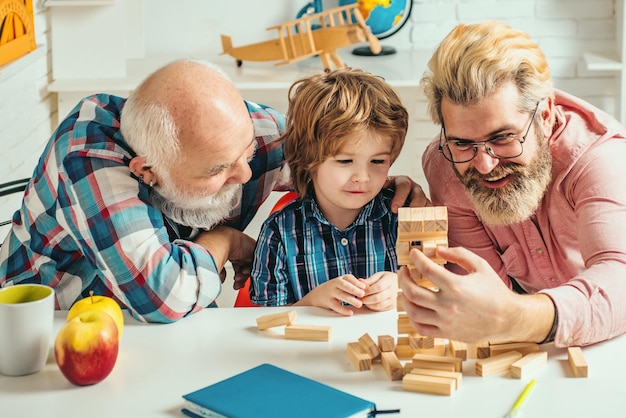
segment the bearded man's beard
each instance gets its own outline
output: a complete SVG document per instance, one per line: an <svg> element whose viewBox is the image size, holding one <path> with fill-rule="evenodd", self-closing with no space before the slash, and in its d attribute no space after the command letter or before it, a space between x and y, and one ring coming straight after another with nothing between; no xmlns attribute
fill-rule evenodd
<svg viewBox="0 0 626 418"><path fill-rule="evenodd" d="M528 166L524 167L516 163L501 163L485 176L481 174L472 167L462 175L454 170L461 183L465 186L466 192L473 204L476 212L484 223L493 226L503 226L518 223L529 219L537 210L551 179L552 158L550 152L549 146L546 139L538 138L539 143L537 154ZM486 178L499 178L510 175L509 181L504 187L496 188L485 187L481 182Z"/></svg>
<svg viewBox="0 0 626 418"><path fill-rule="evenodd" d="M232 210L240 203L242 186L238 184L226 184L216 193L211 195L191 194L177 188L166 175L163 179L164 185L155 186L152 191L151 198L153 205L166 216L181 225L197 228L210 229L229 217Z"/></svg>

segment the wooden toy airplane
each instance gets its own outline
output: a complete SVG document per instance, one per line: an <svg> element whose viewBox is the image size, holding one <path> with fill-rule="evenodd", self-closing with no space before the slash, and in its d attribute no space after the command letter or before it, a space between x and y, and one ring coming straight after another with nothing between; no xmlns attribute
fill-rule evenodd
<svg viewBox="0 0 626 418"><path fill-rule="evenodd" d="M325 72L331 71L331 61L338 69L345 66L335 50L362 42L368 42L371 50L375 53L380 52L381 47L377 38L371 32L355 4L339 7L307 16L266 29L268 30L277 29L278 38L271 40L237 47L233 47L231 38L225 35L221 35L223 51L220 55L227 54L235 58L238 66L241 66L243 61L266 61L281 60L274 65L290 64L316 55L320 56ZM316 29L312 29L311 21L315 21Z"/></svg>

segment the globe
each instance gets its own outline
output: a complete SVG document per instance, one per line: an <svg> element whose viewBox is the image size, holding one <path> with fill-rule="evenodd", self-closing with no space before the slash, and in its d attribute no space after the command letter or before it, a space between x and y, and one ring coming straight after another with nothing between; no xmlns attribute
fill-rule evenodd
<svg viewBox="0 0 626 418"><path fill-rule="evenodd" d="M357 3L357 7L361 13L366 23L372 31L372 34L380 40L390 37L399 31L409 19L412 7L412 0L339 0L339 6L343 6ZM395 53L395 48L388 46L383 46L382 51L378 54L374 54L368 46L355 48L352 53L356 55L387 55Z"/></svg>

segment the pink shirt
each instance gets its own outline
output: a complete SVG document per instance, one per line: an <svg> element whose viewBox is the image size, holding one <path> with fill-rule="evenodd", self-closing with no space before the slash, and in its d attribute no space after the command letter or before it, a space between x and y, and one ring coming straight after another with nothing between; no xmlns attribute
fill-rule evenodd
<svg viewBox="0 0 626 418"><path fill-rule="evenodd" d="M556 109L557 127L549 140L553 159L552 180L533 218L521 223L506 227L489 227L480 222L462 186L452 170L452 166L438 151L438 136L429 145L423 156L423 166L434 205L447 205L449 217L449 246L464 246L487 260L504 281L511 286L508 276L513 277L528 293L539 292L549 295L555 304L559 318L555 342L556 346L585 345L608 339L626 332L626 183L626 128L605 113L577 98L556 90Z"/></svg>

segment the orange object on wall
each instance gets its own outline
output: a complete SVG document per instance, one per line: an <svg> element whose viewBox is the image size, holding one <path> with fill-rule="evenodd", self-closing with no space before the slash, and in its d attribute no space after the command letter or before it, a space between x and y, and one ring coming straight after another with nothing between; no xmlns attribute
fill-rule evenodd
<svg viewBox="0 0 626 418"><path fill-rule="evenodd" d="M0 0L0 65L3 65L20 57L36 49L36 45L34 29L34 21L32 0Z"/></svg>

